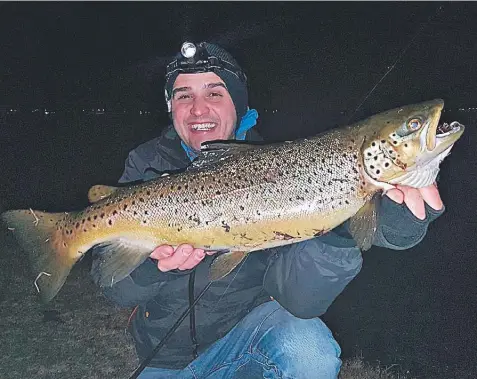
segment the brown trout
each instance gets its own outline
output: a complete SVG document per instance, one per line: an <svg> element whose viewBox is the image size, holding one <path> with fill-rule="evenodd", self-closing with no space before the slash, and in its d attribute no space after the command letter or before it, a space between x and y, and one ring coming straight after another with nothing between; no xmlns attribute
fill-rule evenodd
<svg viewBox="0 0 477 379"><path fill-rule="evenodd" d="M330 130L315 137L260 146L221 142L205 144L200 155L186 171L125 187L93 186L89 192L90 206L80 211L59 213L49 213L33 210L13 210L3 213L2 217L8 228L14 233L23 249L29 253L36 275L35 285L43 301L49 301L57 294L74 264L93 246L100 245L104 250L100 258L100 286L110 286L124 278L147 258L155 247L162 244L177 245L185 243L208 250L228 250L213 262L210 273L211 280L217 280L232 271L249 252L306 240L322 234L350 219L350 230L358 245L365 251L371 246L376 228L376 194L384 192L398 184L419 188L435 183L440 164L463 133L464 127L457 122L438 125L444 102L438 99L418 104L410 105L383 112L346 127Z"/></svg>

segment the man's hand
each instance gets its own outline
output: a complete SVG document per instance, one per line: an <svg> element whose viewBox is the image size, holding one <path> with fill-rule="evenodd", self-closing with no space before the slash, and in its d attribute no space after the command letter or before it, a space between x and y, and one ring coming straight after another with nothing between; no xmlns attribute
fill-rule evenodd
<svg viewBox="0 0 477 379"><path fill-rule="evenodd" d="M175 251L173 247L169 245L162 245L157 247L150 255L151 258L158 260L158 269L161 271L166 272L174 269L185 270L191 269L201 262L207 254L212 254L215 252L207 252L203 249L195 248L188 244L182 244L177 247Z"/></svg>
<svg viewBox="0 0 477 379"><path fill-rule="evenodd" d="M400 204L404 202L409 209L417 218L422 220L426 218L425 207L425 203L426 203L435 210L441 210L443 207L443 203L436 184L435 184L418 189L407 186L396 185L396 188L387 191L386 195L394 201Z"/></svg>

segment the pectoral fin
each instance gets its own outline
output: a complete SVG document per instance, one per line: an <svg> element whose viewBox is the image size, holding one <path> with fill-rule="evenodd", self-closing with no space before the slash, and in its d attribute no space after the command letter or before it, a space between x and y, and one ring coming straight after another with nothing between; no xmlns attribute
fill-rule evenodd
<svg viewBox="0 0 477 379"><path fill-rule="evenodd" d="M236 251L222 254L215 259L211 265L209 273L209 280L214 281L221 279L231 272L236 266L240 264L243 260L247 254L247 252Z"/></svg>
<svg viewBox="0 0 477 379"><path fill-rule="evenodd" d="M373 198L364 205L349 221L349 230L359 248L364 251L368 250L373 244L377 228L377 218L380 194L375 194Z"/></svg>

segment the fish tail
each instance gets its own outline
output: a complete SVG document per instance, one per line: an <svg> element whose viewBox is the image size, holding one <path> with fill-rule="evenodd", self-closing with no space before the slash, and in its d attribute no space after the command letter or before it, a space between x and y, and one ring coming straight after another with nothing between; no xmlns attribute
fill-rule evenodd
<svg viewBox="0 0 477 379"><path fill-rule="evenodd" d="M37 275L34 284L43 302L47 302L54 298L63 285L74 264L77 262L81 255L71 255L61 233L58 233L58 222L65 217L65 213L47 213L39 211L27 210L12 210L2 213L1 218L6 226L14 235L21 248L27 252L35 275Z"/></svg>

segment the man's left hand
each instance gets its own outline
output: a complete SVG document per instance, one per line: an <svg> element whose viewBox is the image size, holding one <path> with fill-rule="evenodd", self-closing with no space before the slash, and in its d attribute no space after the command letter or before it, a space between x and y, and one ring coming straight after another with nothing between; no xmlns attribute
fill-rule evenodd
<svg viewBox="0 0 477 379"><path fill-rule="evenodd" d="M404 202L411 212L419 219L423 220L426 218L425 203L426 203L435 210L441 210L443 207L443 203L436 184L434 184L429 186L417 189L408 186L396 185L396 187L386 192L386 195L395 202L401 204Z"/></svg>

